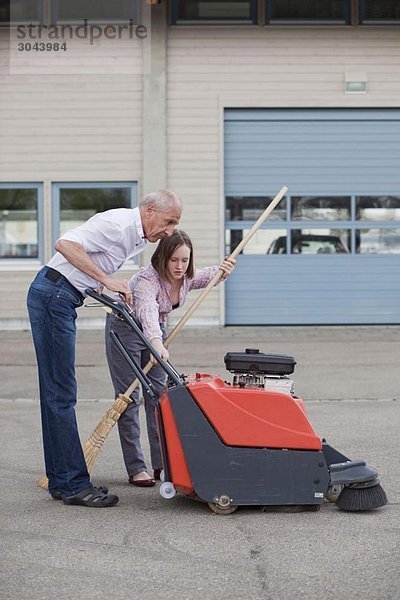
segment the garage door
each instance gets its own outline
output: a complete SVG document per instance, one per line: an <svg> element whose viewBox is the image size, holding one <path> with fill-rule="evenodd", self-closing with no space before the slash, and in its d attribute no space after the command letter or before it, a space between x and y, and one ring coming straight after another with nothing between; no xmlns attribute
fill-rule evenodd
<svg viewBox="0 0 400 600"><path fill-rule="evenodd" d="M226 305L226 324L346 324L399 323L400 269L400 110L289 109L249 110L227 110L225 116L225 216L226 244L228 253L236 246L277 191L286 184L290 194L281 203L239 258L239 266L227 282Z"/></svg>

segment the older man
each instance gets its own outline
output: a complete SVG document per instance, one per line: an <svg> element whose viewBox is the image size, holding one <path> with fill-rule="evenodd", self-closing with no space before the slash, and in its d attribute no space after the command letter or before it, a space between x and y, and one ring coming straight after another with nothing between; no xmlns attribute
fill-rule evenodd
<svg viewBox="0 0 400 600"><path fill-rule="evenodd" d="M106 487L95 488L90 481L78 433L75 411L77 388L75 374L76 309L83 304L86 288L107 289L124 295L126 301L131 302L131 294L127 281L115 279L113 275L128 259L142 251L148 242L155 242L163 237L171 235L181 216L181 201L172 191L162 190L146 196L135 209L115 209L96 214L84 224L64 234L55 245L56 253L49 262L38 274L29 289L27 303L38 367L43 441L46 472L49 482L49 492L55 500L63 500L64 504L91 507L110 507L118 503L118 497L109 493Z"/></svg>

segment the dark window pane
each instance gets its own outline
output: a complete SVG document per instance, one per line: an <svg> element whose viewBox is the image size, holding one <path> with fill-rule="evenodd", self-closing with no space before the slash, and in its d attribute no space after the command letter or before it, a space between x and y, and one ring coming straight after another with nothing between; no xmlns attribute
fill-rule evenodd
<svg viewBox="0 0 400 600"><path fill-rule="evenodd" d="M291 230L291 254L325 254L348 253L349 251L346 242L350 237L350 230L339 230L335 229L329 230L301 229L303 230ZM286 235L277 237L272 243L268 249L268 254L286 254L287 250L287 240Z"/></svg>
<svg viewBox="0 0 400 600"><path fill-rule="evenodd" d="M342 0L267 0L267 10L268 20L294 20L317 21L347 21L347 3Z"/></svg>
<svg viewBox="0 0 400 600"><path fill-rule="evenodd" d="M400 197L392 196L380 196L375 197L371 196L356 197L356 218L359 220L373 220L377 221L396 220L400 220Z"/></svg>
<svg viewBox="0 0 400 600"><path fill-rule="evenodd" d="M361 0L360 11L361 21L383 21L400 20L400 0Z"/></svg>
<svg viewBox="0 0 400 600"><path fill-rule="evenodd" d="M328 221L341 220L349 220L351 215L350 210L350 197L315 197L306 196L302 197L292 197L292 219L297 221L302 220L319 221L324 220Z"/></svg>
<svg viewBox="0 0 400 600"><path fill-rule="evenodd" d="M82 21L86 19L89 21L127 21L131 18L136 19L136 10L137 2L132 0L55 0L57 19L63 21Z"/></svg>
<svg viewBox="0 0 400 600"><path fill-rule="evenodd" d="M256 221L264 211L272 200L272 197L226 197L226 212L225 217L226 221ZM277 221L286 219L286 199L282 199L281 201L271 214L268 221Z"/></svg>
<svg viewBox="0 0 400 600"><path fill-rule="evenodd" d="M400 254L400 229L370 228L372 229L361 229L356 232L356 252L364 254L370 253L389 254Z"/></svg>
<svg viewBox="0 0 400 600"><path fill-rule="evenodd" d="M131 192L130 188L113 188L64 188L60 189L60 235L80 225L96 213L115 208L131 208Z"/></svg>
<svg viewBox="0 0 400 600"><path fill-rule="evenodd" d="M8 189L0 188L0 258L38 258L38 194L37 189Z"/></svg>
<svg viewBox="0 0 400 600"><path fill-rule="evenodd" d="M249 20L252 18L251 9L252 1L248 0L239 0L235 1L229 0L175 0L177 7L177 20Z"/></svg>
<svg viewBox="0 0 400 600"><path fill-rule="evenodd" d="M0 23L4 24L5 23L9 23L10 19L10 5L9 0L0 0Z"/></svg>
<svg viewBox="0 0 400 600"><path fill-rule="evenodd" d="M14 0L8 1L0 0L0 22L4 23L10 21L15 23L22 22L36 22L39 20L40 10L39 0Z"/></svg>

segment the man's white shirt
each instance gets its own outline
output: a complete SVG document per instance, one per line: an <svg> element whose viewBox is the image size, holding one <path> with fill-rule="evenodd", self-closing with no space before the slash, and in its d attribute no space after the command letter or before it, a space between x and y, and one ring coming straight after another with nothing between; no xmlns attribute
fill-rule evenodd
<svg viewBox="0 0 400 600"><path fill-rule="evenodd" d="M138 208L130 209L121 208L119 209L112 209L95 215L82 225L65 233L58 239L73 241L81 245L96 265L107 275L112 275L129 259L142 251L148 242L145 238ZM46 265L56 270L66 277L72 285L85 295L85 288L97 289L101 284L69 263L58 251Z"/></svg>

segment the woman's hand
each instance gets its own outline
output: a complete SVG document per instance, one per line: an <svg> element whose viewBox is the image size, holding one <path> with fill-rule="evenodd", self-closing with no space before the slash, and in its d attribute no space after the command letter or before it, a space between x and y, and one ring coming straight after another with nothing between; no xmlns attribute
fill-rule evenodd
<svg viewBox="0 0 400 600"><path fill-rule="evenodd" d="M153 347L156 351L161 357L164 361L168 361L169 357L169 353L167 349L163 346L162 340L159 338L155 338L150 341L150 342ZM155 359L153 355L152 356L151 354L150 359L153 364L157 364L157 360Z"/></svg>
<svg viewBox="0 0 400 600"><path fill-rule="evenodd" d="M236 261L237 260L233 258L229 259L226 256L223 262L220 266L220 268L224 273L222 277L224 279L225 279L231 274L235 267Z"/></svg>

